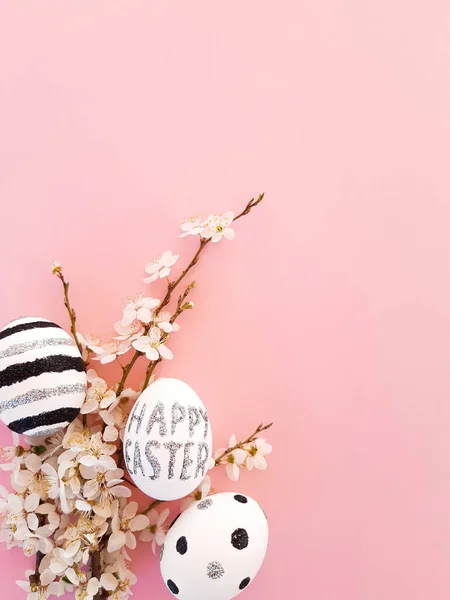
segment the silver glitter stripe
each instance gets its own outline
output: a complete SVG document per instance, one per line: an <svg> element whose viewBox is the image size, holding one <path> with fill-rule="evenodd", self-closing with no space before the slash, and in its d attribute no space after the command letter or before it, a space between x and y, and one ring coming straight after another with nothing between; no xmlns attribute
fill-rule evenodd
<svg viewBox="0 0 450 600"><path fill-rule="evenodd" d="M33 428L23 433L23 435L27 435L33 437L49 436L66 427L69 423L67 420L56 425L50 427L44 428L37 428L37 430L33 432Z"/></svg>
<svg viewBox="0 0 450 600"><path fill-rule="evenodd" d="M57 396L79 393L85 393L86 389L85 385L77 383L79 384L61 385L53 388L49 388L41 390L37 389L33 389L26 393L15 397L0 403L0 414L5 411L16 407Z"/></svg>
<svg viewBox="0 0 450 600"><path fill-rule="evenodd" d="M49 346L75 346L74 342L70 339L56 338L48 338L46 339L35 340L27 342L15 344L10 347L4 351L0 353L0 359L6 358L20 354L36 348L45 348Z"/></svg>

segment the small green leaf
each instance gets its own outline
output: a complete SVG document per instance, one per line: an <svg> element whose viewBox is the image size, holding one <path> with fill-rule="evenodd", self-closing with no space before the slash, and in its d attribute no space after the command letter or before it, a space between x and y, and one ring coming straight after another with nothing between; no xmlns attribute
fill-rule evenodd
<svg viewBox="0 0 450 600"><path fill-rule="evenodd" d="M32 452L39 456L43 454L47 449L46 446L40 445L38 446L32 446L31 449Z"/></svg>

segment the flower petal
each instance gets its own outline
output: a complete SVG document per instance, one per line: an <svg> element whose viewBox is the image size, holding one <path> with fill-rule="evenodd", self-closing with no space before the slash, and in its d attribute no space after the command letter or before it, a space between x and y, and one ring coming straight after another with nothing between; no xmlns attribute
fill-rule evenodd
<svg viewBox="0 0 450 600"><path fill-rule="evenodd" d="M161 356L162 357L167 360L171 360L173 358L173 354L171 350L164 344L161 344L158 349Z"/></svg>
<svg viewBox="0 0 450 600"><path fill-rule="evenodd" d="M224 237L228 240L232 240L234 237L234 230L231 228L226 228L224 231Z"/></svg>
<svg viewBox="0 0 450 600"><path fill-rule="evenodd" d="M36 530L39 526L39 520L36 514L35 513L31 513L27 515L27 524L29 529L32 530Z"/></svg>
<svg viewBox="0 0 450 600"><path fill-rule="evenodd" d="M124 543L125 545L126 537L125 532L120 530L112 533L108 541L107 551L111 553L116 551L123 547Z"/></svg>
<svg viewBox="0 0 450 600"><path fill-rule="evenodd" d="M135 549L137 544L136 539L134 535L131 531L127 531L126 533L125 540L125 544L128 548L132 549Z"/></svg>
<svg viewBox="0 0 450 600"><path fill-rule="evenodd" d="M140 531L146 528L149 524L149 520L147 516L142 514L139 514L132 518L129 524L129 528L132 532L136 531Z"/></svg>
<svg viewBox="0 0 450 600"><path fill-rule="evenodd" d="M112 573L103 573L101 576L100 580L100 584L105 590L109 591L113 591L116 589L119 582L118 581Z"/></svg>

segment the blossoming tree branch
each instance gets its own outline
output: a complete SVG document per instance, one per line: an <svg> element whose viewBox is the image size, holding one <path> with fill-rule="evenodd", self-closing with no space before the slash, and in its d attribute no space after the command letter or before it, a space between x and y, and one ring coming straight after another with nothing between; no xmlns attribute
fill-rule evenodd
<svg viewBox="0 0 450 600"><path fill-rule="evenodd" d="M198 246L192 258L180 272L176 272L179 256L167 250L145 266L145 284L165 279L167 286L163 299L141 294L127 301L121 318L114 326L114 337L104 342L97 334L79 334L74 307L70 303L69 286L61 265L55 261L52 270L62 283L64 303L69 317L71 334L87 369L87 390L77 417L60 431L52 432L44 428L42 436L13 434L13 445L1 448L2 469L10 472L12 493L0 486L1 539L9 548L20 547L26 556L35 556L35 565L18 584L27 594L27 600L40 600L74 591L76 600L127 600L136 581L128 551L137 547L137 540L150 543L154 553L165 541L170 511L162 499L154 499L142 511L131 497L133 487L146 468L138 454L139 445L126 438L143 426L159 428L160 436L175 434L184 423L193 437L200 436L198 457L193 454L194 441L160 443L154 440L147 442L145 455L153 469L151 480L157 480L167 457L167 478L173 478L174 464L182 464L181 480L189 480L188 469L204 475L196 489L180 500L179 512L187 510L193 503L207 499L211 492L211 475L205 472L224 465L231 480L238 481L240 469L267 469L266 458L272 448L261 435L273 424L260 424L253 433L239 441L232 435L227 448L218 449L204 465L206 454L202 454L209 423L201 407L174 405L170 409L158 402L150 414L141 403L141 394L155 383L155 371L161 361L171 361L170 337L180 330L179 316L195 307L190 297L196 283L189 278L206 248L223 240L233 240L235 222L248 214L263 201L263 194L249 201L241 213L212 214L206 219L196 215L182 223L180 237L193 236L198 237ZM119 382L110 385L91 367L96 363L103 365L114 361L120 365L121 375ZM139 390L129 386L129 377L138 361L146 361L145 378ZM217 560L207 566L209 580L216 580L224 575L224 570ZM174 595L178 594L178 585L170 578L166 585ZM15 327L14 331L30 331L31 325L26 323ZM73 393L78 384L64 385L65 393ZM248 576L239 583L239 591L250 582ZM239 503L248 502L245 496L234 496ZM31 342L22 344L24 350L29 351ZM10 356L13 351L9 347L2 355ZM33 349L44 345L33 340ZM240 535L235 544L246 542ZM38 327L49 328L45 321Z"/></svg>

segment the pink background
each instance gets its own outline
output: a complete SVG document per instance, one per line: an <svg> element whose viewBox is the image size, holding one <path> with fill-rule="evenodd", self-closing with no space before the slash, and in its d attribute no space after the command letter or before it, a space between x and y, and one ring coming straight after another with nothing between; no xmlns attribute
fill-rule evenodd
<svg viewBox="0 0 450 600"><path fill-rule="evenodd" d="M239 210L251 196L265 190L266 202L236 226L236 239L210 248L196 271L195 310L183 317L181 331L170 343L176 358L159 372L189 381L207 404L214 427L216 447L224 445L232 432L244 437L261 421L276 421L268 437L275 447L268 472L249 472L233 487L223 474L215 474L215 489L235 489L252 495L264 505L271 523L270 551L259 575L242 599L304 598L310 600L446 600L450 593L450 386L448 365L450 350L449 196L450 192L450 9L447 1L269 0L167 2L159 1L36 2L5 0L0 5L0 186L1 201L0 278L2 323L20 314L40 314L66 324L59 285L49 274L50 261L59 257L71 282L81 330L109 333L127 295L145 290L143 266L153 255L169 247L189 257L195 241L176 239L180 219L197 211ZM139 579L135 597L168 598L149 547L141 545L133 565ZM0 559L4 597L24 598L14 583L30 563L19 550L7 553L2 546ZM11 439L2 425L0 443Z"/></svg>

